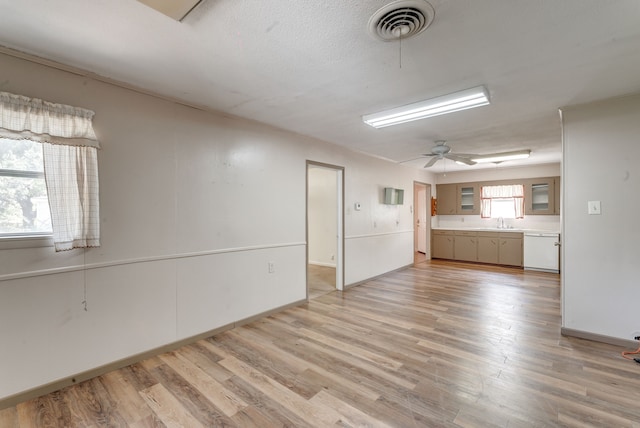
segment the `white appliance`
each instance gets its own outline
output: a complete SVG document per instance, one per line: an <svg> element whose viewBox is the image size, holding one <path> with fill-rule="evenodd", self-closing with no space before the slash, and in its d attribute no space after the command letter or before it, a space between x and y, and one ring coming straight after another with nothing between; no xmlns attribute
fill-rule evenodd
<svg viewBox="0 0 640 428"><path fill-rule="evenodd" d="M559 259L560 237L559 233L547 232L524 232L524 246L523 250L524 266L524 270L537 270L559 273Z"/></svg>

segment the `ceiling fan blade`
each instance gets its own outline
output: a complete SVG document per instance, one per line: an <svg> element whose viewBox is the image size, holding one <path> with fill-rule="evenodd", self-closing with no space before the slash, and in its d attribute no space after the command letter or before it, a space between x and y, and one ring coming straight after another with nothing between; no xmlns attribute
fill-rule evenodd
<svg viewBox="0 0 640 428"><path fill-rule="evenodd" d="M416 160L421 159L425 157L440 156L436 154L422 154L418 157L417 157L401 161L397 162L401 164L402 163L410 162Z"/></svg>
<svg viewBox="0 0 640 428"><path fill-rule="evenodd" d="M397 162L401 164L403 163L410 162L416 160L421 159L425 156L420 156L418 157L417 157L401 161Z"/></svg>
<svg viewBox="0 0 640 428"><path fill-rule="evenodd" d="M463 163L467 165L474 165L477 163L470 159L457 155L450 154L446 154L445 157L454 161Z"/></svg>
<svg viewBox="0 0 640 428"><path fill-rule="evenodd" d="M426 164L425 164L424 168L428 168L432 166L440 159L442 159L439 157L434 157Z"/></svg>

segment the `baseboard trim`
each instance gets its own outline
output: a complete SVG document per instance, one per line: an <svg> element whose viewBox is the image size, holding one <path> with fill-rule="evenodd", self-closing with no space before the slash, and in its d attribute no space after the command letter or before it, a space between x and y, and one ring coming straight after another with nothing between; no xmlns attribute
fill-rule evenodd
<svg viewBox="0 0 640 428"><path fill-rule="evenodd" d="M59 390L66 387L83 382L107 373L139 362L146 359L168 352L172 351L181 347L216 335L221 333L285 310L294 307L307 303L306 298L237 321L200 334L196 335L140 353L73 375L12 395L0 400L0 410L17 405L18 404Z"/></svg>
<svg viewBox="0 0 640 428"><path fill-rule="evenodd" d="M329 263L322 262L316 261L311 261L311 259L308 263L311 265L317 266L326 267L336 268L336 264L334 262L333 264Z"/></svg>
<svg viewBox="0 0 640 428"><path fill-rule="evenodd" d="M579 338L608 344L627 348L632 349L637 349L639 345L638 341L622 339L610 336L593 333L579 330L562 327L561 329L561 333L563 336Z"/></svg>

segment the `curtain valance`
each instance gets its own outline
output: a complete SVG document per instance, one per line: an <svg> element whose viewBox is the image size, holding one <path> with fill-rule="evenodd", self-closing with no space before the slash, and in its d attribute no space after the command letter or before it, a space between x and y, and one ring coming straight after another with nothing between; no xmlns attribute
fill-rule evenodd
<svg viewBox="0 0 640 428"><path fill-rule="evenodd" d="M67 105L48 102L43 100L4 92L0 92L0 137L14 139L27 139L44 143L101 148L92 125L93 111Z"/></svg>
<svg viewBox="0 0 640 428"><path fill-rule="evenodd" d="M524 197L524 185L497 185L495 186L483 186L481 189L481 198L501 198Z"/></svg>

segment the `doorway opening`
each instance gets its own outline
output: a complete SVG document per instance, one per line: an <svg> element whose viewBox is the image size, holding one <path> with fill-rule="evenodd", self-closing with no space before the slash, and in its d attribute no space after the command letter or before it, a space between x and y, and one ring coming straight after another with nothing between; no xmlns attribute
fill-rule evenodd
<svg viewBox="0 0 640 428"><path fill-rule="evenodd" d="M344 290L344 198L343 167L307 161L306 237L307 247L307 299L312 299L336 290Z"/></svg>
<svg viewBox="0 0 640 428"><path fill-rule="evenodd" d="M431 185L424 183L414 181L414 208L413 212L414 218L414 264L421 263L431 259L430 249L431 233Z"/></svg>

